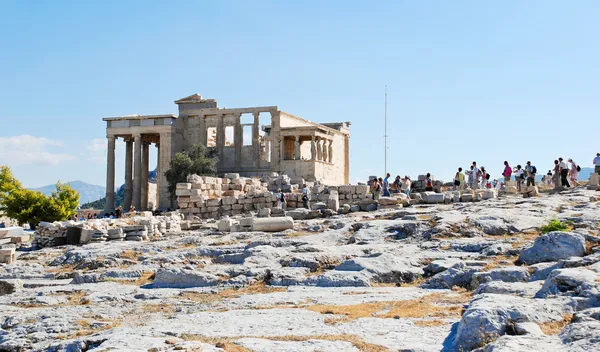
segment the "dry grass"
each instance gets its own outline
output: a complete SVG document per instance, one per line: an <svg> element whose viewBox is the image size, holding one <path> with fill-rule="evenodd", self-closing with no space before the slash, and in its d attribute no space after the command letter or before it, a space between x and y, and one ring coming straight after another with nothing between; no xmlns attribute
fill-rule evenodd
<svg viewBox="0 0 600 352"><path fill-rule="evenodd" d="M250 294L264 294L276 292L283 292L287 291L287 287L281 287L267 286L263 283L261 283L239 288L230 288L222 290L217 293L207 293L191 291L184 291L178 296L182 299L200 303L210 303L222 301L228 299L240 297L240 296Z"/></svg>
<svg viewBox="0 0 600 352"><path fill-rule="evenodd" d="M353 305L340 306L330 305L315 305L307 307L307 310L319 312L322 314L331 314L342 315L346 317L348 321L360 318L372 317L387 318L460 318L463 304L471 300L471 294L466 292L450 295L448 294L436 293L425 296L418 299L399 301L387 301L364 303Z"/></svg>
<svg viewBox="0 0 600 352"><path fill-rule="evenodd" d="M303 231L297 231L285 235L285 237L293 238L298 237L308 236L313 235L318 233L313 232Z"/></svg>
<svg viewBox="0 0 600 352"><path fill-rule="evenodd" d="M46 272L51 273L71 273L73 272L76 265L74 264L72 265L67 265L56 267L51 268L46 270Z"/></svg>
<svg viewBox="0 0 600 352"><path fill-rule="evenodd" d="M352 343L360 352L384 352L389 350L385 347L364 342L359 336L347 334L327 335L295 336L250 336L227 338L213 338L190 334L184 334L179 337L185 340L193 340L215 345L217 347L224 349L225 352L246 352L250 350L236 344L232 341L246 337L259 338L274 341L295 341L299 342L303 341L312 340L345 341Z"/></svg>
<svg viewBox="0 0 600 352"><path fill-rule="evenodd" d="M509 257L501 255L495 257L489 258L489 262L482 268L482 271L489 271L499 267L505 266L514 264L513 263L513 259Z"/></svg>
<svg viewBox="0 0 600 352"><path fill-rule="evenodd" d="M90 304L90 300L86 298L87 294L83 291L55 291L57 292L48 293L49 296L60 296L67 295L67 302L55 305L50 305L39 303L29 303L26 301L11 303L11 305L17 306L23 308L37 308L64 307L82 305L86 305Z"/></svg>
<svg viewBox="0 0 600 352"><path fill-rule="evenodd" d="M142 254L141 252L132 250L133 249L129 249L122 252L119 256L122 260L123 259L137 260Z"/></svg>
<svg viewBox="0 0 600 352"><path fill-rule="evenodd" d="M562 320L553 322L548 322L540 324L539 325L544 334L549 335L556 335L560 333L561 333L565 326L569 324L572 320L573 319L573 315L569 314L569 315L564 316Z"/></svg>
<svg viewBox="0 0 600 352"><path fill-rule="evenodd" d="M173 306L169 304L144 304L139 310L139 312L149 314L159 313L168 314L172 314L176 311L175 310Z"/></svg>
<svg viewBox="0 0 600 352"><path fill-rule="evenodd" d="M420 327L436 327L448 324L448 322L438 319L435 319L431 320L420 320L414 321L415 325L419 326Z"/></svg>

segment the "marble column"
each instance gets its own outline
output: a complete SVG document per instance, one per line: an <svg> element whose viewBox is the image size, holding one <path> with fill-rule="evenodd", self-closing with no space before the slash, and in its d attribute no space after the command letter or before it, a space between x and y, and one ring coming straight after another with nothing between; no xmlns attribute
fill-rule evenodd
<svg viewBox="0 0 600 352"><path fill-rule="evenodd" d="M111 212L115 210L114 198L115 186L115 136L109 135L107 138L107 145L108 149L107 156L107 168L106 191L106 201L105 212Z"/></svg>
<svg viewBox="0 0 600 352"><path fill-rule="evenodd" d="M315 136L311 136L311 160L316 160L317 153L316 150L316 145Z"/></svg>
<svg viewBox="0 0 600 352"><path fill-rule="evenodd" d="M134 134L134 169L133 192L133 205L137 210L141 210L141 194L142 172L142 164L141 166L142 158L142 141L141 134Z"/></svg>
<svg viewBox="0 0 600 352"><path fill-rule="evenodd" d="M217 113L216 117L217 119L217 135L216 142L219 160L219 163L222 167L224 161L223 154L223 150L225 143L225 129L223 120L223 116Z"/></svg>
<svg viewBox="0 0 600 352"><path fill-rule="evenodd" d="M141 210L147 210L148 206L148 183L149 161L149 143L143 141L142 146L142 164L141 187Z"/></svg>
<svg viewBox="0 0 600 352"><path fill-rule="evenodd" d="M321 161L322 159L322 148L321 137L316 137L316 146L317 150L316 157L317 155L317 160Z"/></svg>
<svg viewBox="0 0 600 352"><path fill-rule="evenodd" d="M333 151L332 153L333 148L332 147L333 139L331 139L329 140L328 155L328 159L330 163L333 163Z"/></svg>
<svg viewBox="0 0 600 352"><path fill-rule="evenodd" d="M161 176L160 178L161 173L160 162L160 143L156 143L157 154L156 173L156 201L155 208L157 209L159 208L160 200L161 180Z"/></svg>
<svg viewBox="0 0 600 352"><path fill-rule="evenodd" d="M235 164L238 169L241 165L242 154L243 138L243 129L241 125L241 114L237 114L239 115L235 115L236 121L235 119L234 134L234 138L235 160Z"/></svg>
<svg viewBox="0 0 600 352"><path fill-rule="evenodd" d="M327 144L328 140L327 139L323 139L322 154L323 155L322 160L324 161L328 161L328 148Z"/></svg>
<svg viewBox="0 0 600 352"><path fill-rule="evenodd" d="M300 136L296 135L295 137L294 148L294 159L296 160L300 160Z"/></svg>
<svg viewBox="0 0 600 352"><path fill-rule="evenodd" d="M125 175L124 199L123 210L128 211L132 203L132 185L133 179L132 181L133 165L133 142L130 138L126 140Z"/></svg>
<svg viewBox="0 0 600 352"><path fill-rule="evenodd" d="M259 124L260 119L258 111L253 113L254 119L252 133L252 137L253 155L255 162L255 166L260 167L262 159L261 154L259 139Z"/></svg>
<svg viewBox="0 0 600 352"><path fill-rule="evenodd" d="M172 156L172 132L164 132L160 134L160 138L159 163L160 173L158 176L160 184L159 195L159 208L165 210L173 208L171 203L172 196L168 189L168 183L165 174L169 169Z"/></svg>

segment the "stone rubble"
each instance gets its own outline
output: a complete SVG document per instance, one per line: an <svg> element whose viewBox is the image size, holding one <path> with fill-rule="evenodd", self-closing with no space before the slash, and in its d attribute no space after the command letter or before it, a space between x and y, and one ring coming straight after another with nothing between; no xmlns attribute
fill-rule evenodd
<svg viewBox="0 0 600 352"><path fill-rule="evenodd" d="M143 216L102 222L103 226L82 225L82 236L91 238L89 244L42 248L37 250L13 244L17 262L0 264L0 350L81 351L89 350L148 351L229 351L233 350L268 351L524 351L600 351L600 202L589 202L595 191L579 188L527 198L504 192L489 192L485 190L445 191L427 203L427 193L412 205L410 198L374 203L365 198L355 203L355 214L339 203L339 213L319 203L315 210L265 208L260 217L228 216L217 221L179 220L182 215L170 214L165 221ZM573 224L571 231L540 234L540 228L554 218ZM69 237L69 225L53 224L39 233L51 233L49 227ZM474 202L460 202L468 193ZM375 205L373 212L360 212Z"/></svg>

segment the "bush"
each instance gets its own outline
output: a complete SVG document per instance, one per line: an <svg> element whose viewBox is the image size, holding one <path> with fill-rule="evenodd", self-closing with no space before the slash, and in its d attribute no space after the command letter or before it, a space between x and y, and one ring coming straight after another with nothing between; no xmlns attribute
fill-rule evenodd
<svg viewBox="0 0 600 352"><path fill-rule="evenodd" d="M172 197L174 197L177 183L183 183L187 182L187 176L193 174L204 176L212 176L216 175L218 158L214 148L207 148L201 144L197 144L191 147L189 152L182 152L175 154L170 163L170 168L165 173L168 184L168 189Z"/></svg>
<svg viewBox="0 0 600 352"><path fill-rule="evenodd" d="M570 231L572 228L569 222L568 221L564 222L562 222L556 218L555 218L547 222L549 223L545 225L540 228L540 231L544 234L555 231Z"/></svg>
<svg viewBox="0 0 600 352"><path fill-rule="evenodd" d="M6 166L0 166L0 211L4 211L5 215L16 220L21 224L28 223L33 229L42 221L59 221L68 219L74 216L79 202L79 194L72 188L69 185L57 183L56 190L51 196L46 196L38 191L33 191L22 187L21 183L13 177L11 170Z"/></svg>

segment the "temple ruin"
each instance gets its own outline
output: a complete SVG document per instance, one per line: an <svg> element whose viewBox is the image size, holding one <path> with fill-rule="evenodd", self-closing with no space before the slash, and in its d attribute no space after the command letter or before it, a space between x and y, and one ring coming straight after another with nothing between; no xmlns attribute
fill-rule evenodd
<svg viewBox="0 0 600 352"><path fill-rule="evenodd" d="M173 208L174 203L169 193L165 174L175 153L187 150L196 143L216 148L219 156L218 174L237 173L243 176L258 176L274 172L330 185L349 184L349 122L325 123L315 123L282 111L276 106L237 108L219 108L216 100L202 98L198 93L175 101L178 106L179 114L151 115L135 115L102 118L107 124L106 130L108 143L106 191L106 211L114 211L115 169L115 146L118 140L125 141L125 191L124 208L134 205L138 210L148 210L148 194L149 148L153 143L158 150L157 171L157 196L159 209Z"/></svg>

